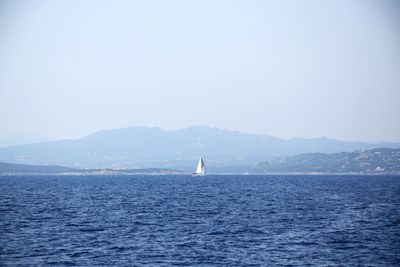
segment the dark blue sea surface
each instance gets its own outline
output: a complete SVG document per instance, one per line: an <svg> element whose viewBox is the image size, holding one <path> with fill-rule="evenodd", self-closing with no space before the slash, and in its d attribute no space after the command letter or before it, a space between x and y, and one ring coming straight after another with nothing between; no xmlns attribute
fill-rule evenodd
<svg viewBox="0 0 400 267"><path fill-rule="evenodd" d="M210 175L205 177L177 176L90 176L0 177L0 265L21 266L37 265L120 266L170 265L189 266L302 266L307 265L330 266L400 266L400 176L258 176Z"/></svg>

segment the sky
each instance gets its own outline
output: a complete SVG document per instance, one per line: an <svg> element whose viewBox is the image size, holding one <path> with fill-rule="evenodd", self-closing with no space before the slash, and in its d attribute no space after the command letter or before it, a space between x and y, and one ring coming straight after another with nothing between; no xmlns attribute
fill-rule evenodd
<svg viewBox="0 0 400 267"><path fill-rule="evenodd" d="M184 128L193 125L201 125L288 138L296 137L311 138L322 136L344 140L379 141L400 141L400 2L393 0L263 1L248 0L236 1L203 0L183 1L118 1L12 1L0 0L0 138L29 134L61 138L79 138L99 130L137 126L159 127L168 130Z"/></svg>

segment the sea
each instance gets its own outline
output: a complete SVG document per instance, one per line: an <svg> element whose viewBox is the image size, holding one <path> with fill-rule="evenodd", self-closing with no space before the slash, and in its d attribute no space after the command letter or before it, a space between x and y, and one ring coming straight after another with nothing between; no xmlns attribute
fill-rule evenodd
<svg viewBox="0 0 400 267"><path fill-rule="evenodd" d="M400 266L400 176L324 175L208 175L204 177L196 177L180 175L129 176L0 176L0 266L233 266Z"/></svg>

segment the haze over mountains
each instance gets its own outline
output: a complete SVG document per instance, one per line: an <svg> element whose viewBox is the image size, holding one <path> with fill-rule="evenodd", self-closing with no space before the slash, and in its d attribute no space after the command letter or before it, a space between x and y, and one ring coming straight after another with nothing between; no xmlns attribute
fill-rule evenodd
<svg viewBox="0 0 400 267"><path fill-rule="evenodd" d="M43 136L41 135L29 134L25 134L23 135L19 135L11 136L6 138L0 139L0 148L10 146L22 145L42 142L55 141L59 139L59 138Z"/></svg>
<svg viewBox="0 0 400 267"><path fill-rule="evenodd" d="M282 156L291 156L303 153L332 153L371 149L381 147L400 148L400 143L389 143L371 144L363 142L348 142L335 140L323 137L314 139L303 139L297 138L286 140L265 135L246 134L235 131L199 126L195 126L180 130L166 131L157 128L135 127L111 130L102 130L78 140L66 140L5 147L0 149L0 161L25 164L57 165L81 168L102 168L106 167L119 168L171 168L183 170L191 170L200 156L204 157L209 168L221 169L234 166L246 166L253 165L273 157Z"/></svg>

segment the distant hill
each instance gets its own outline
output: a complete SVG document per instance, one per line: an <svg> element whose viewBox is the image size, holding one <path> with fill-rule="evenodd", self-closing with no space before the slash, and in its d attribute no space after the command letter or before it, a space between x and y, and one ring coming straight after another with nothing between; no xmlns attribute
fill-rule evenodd
<svg viewBox="0 0 400 267"><path fill-rule="evenodd" d="M76 171L76 169L58 166L52 166L34 165L30 165L16 164L10 163L0 162L0 174L9 173L9 174L16 173L58 173L71 172Z"/></svg>
<svg viewBox="0 0 400 267"><path fill-rule="evenodd" d="M143 169L118 169L116 170L107 168L103 169L77 169L64 167L60 166L46 165L29 165L0 162L0 175L41 175L46 174L57 175L61 174L68 175L121 175L144 174L181 174L182 172L174 170L168 169L153 168Z"/></svg>
<svg viewBox="0 0 400 267"><path fill-rule="evenodd" d="M265 135L247 134L234 131L198 126L172 131L165 131L158 128L135 127L112 130L102 130L79 140L66 140L15 146L0 148L0 161L27 164L56 165L70 166L76 168L149 168L153 167L186 170L194 169L199 157L203 157L209 170L218 171L234 166L249 166L271 157L284 156L290 156L303 153L332 153L346 151L363 150L383 147L400 148L400 144L395 143L372 144L360 142L344 142L323 137L314 139L301 139L297 138L286 140Z"/></svg>
<svg viewBox="0 0 400 267"><path fill-rule="evenodd" d="M254 171L272 173L309 173L313 172L322 173L377 173L400 174L400 149L379 148L364 151L346 152L336 153L332 154L316 153L301 154L296 156L284 157L279 157L262 162L252 169Z"/></svg>

